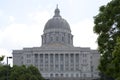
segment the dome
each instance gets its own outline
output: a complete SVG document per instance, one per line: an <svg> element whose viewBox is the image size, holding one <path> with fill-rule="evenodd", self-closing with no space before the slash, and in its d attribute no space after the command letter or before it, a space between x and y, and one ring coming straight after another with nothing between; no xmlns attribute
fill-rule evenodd
<svg viewBox="0 0 120 80"><path fill-rule="evenodd" d="M46 47L50 46L51 47L64 47L62 46L72 47L73 45L73 35L71 33L70 27L67 21L60 16L60 9L59 11L58 6L55 10L55 14L54 14L53 18L49 19L47 23L45 24L44 31L43 35L41 36L42 38L42 46Z"/></svg>
<svg viewBox="0 0 120 80"><path fill-rule="evenodd" d="M70 27L67 21L60 16L60 11L57 7L55 10L55 14L52 19L48 20L49 21L45 24L44 33L50 32L53 31L51 32L55 31L59 31L71 33Z"/></svg>

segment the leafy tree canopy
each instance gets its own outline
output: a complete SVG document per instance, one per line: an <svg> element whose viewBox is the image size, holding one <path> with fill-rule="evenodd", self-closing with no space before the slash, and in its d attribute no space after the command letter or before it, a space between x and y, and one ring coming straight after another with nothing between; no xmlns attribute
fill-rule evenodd
<svg viewBox="0 0 120 80"><path fill-rule="evenodd" d="M1 66L0 67L0 80L6 80L7 78L7 72L8 74L8 79L11 80L44 80L44 79L41 75L39 71L36 67L32 66L32 65L27 67L23 65L21 66L16 66L16 65L12 67L5 65Z"/></svg>
<svg viewBox="0 0 120 80"><path fill-rule="evenodd" d="M114 73L115 71L116 70L112 68L114 67L113 63L117 61L114 61L115 56L112 55L114 54L118 54L119 51L120 50L115 48L119 46L116 46L118 42L117 41L118 37L120 37L120 0L113 0L111 1L106 5L102 6L101 6L99 10L99 14L94 17L94 24L95 24L94 28L94 32L99 35L98 36L97 40L99 53L101 54L100 64L99 65L99 69L102 74L107 77L116 79L115 75L118 75ZM104 78L102 79L104 80L108 80L110 79ZM120 66L120 64L116 64L116 66ZM118 58L116 58L119 63L120 63L120 60L119 62Z"/></svg>
<svg viewBox="0 0 120 80"><path fill-rule="evenodd" d="M3 61L4 57L5 56L1 56L0 58L0 62Z"/></svg>
<svg viewBox="0 0 120 80"><path fill-rule="evenodd" d="M4 58L4 56L0 56L0 67L2 64L2 62Z"/></svg>

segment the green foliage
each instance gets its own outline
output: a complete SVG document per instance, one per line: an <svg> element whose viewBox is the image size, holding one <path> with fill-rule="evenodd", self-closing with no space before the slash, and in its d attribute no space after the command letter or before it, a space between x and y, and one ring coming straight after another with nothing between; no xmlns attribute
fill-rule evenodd
<svg viewBox="0 0 120 80"><path fill-rule="evenodd" d="M120 78L120 37L118 37L117 40L116 45L115 45L113 53L112 52L113 59L111 63L112 67L112 69L111 67L112 71L114 71L114 74L112 76L116 79ZM110 70L110 69L109 68L109 70Z"/></svg>
<svg viewBox="0 0 120 80"><path fill-rule="evenodd" d="M21 66L16 66L16 65L12 67L4 65L2 66L0 66L0 80L6 80L7 76L7 72L8 74L8 79L11 80L44 80L39 71L36 67L32 66L32 65L27 67L23 65Z"/></svg>
<svg viewBox="0 0 120 80"><path fill-rule="evenodd" d="M0 58L0 62L3 61L4 57L5 56L1 56Z"/></svg>
<svg viewBox="0 0 120 80"><path fill-rule="evenodd" d="M9 73L10 66L5 65L1 65L3 66L0 66L0 80L6 80L7 72Z"/></svg>
<svg viewBox="0 0 120 80"><path fill-rule="evenodd" d="M119 59L118 61L119 58L114 59L116 58L112 55L114 54L118 54L116 53L120 52L118 48L117 50L116 47L117 42L118 44L117 39L119 36L120 38L120 0L113 0L111 1L106 5L105 6L101 6L99 10L99 14L94 17L94 25L95 23L94 29L93 29L96 34L98 34L97 42L98 44L98 49L101 55L102 55L100 61L99 67L98 67L102 74L103 74L108 77L112 77L116 79L116 77L114 76L118 75L113 72L116 72L117 69L118 71L117 67L115 67L115 64L113 64L114 62L118 63L116 62L120 63ZM116 66L119 66L120 66L120 64L116 64ZM119 48L120 48L120 47L117 46ZM115 55L118 56L120 55ZM103 79L106 80L108 79Z"/></svg>

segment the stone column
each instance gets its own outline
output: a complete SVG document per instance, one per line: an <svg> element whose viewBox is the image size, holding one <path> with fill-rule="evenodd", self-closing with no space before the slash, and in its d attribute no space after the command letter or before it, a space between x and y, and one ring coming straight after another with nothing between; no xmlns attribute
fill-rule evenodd
<svg viewBox="0 0 120 80"><path fill-rule="evenodd" d="M38 68L40 71L40 54L38 54Z"/></svg>
<svg viewBox="0 0 120 80"><path fill-rule="evenodd" d="M58 54L58 71L60 71L60 54Z"/></svg>
<svg viewBox="0 0 120 80"><path fill-rule="evenodd" d="M48 54L48 71L50 71L50 54Z"/></svg>
<svg viewBox="0 0 120 80"><path fill-rule="evenodd" d="M63 66L64 68L63 68L65 72L65 54L64 52L63 55Z"/></svg>
<svg viewBox="0 0 120 80"><path fill-rule="evenodd" d="M69 63L69 67L68 65L69 72L71 68L70 67L71 62L70 59L71 61L70 53L68 53Z"/></svg>
<svg viewBox="0 0 120 80"><path fill-rule="evenodd" d="M55 71L55 52L53 55L53 71Z"/></svg>
<svg viewBox="0 0 120 80"><path fill-rule="evenodd" d="M74 59L73 57L74 61L74 71L76 71L76 53L73 53Z"/></svg>
<svg viewBox="0 0 120 80"><path fill-rule="evenodd" d="M43 71L45 71L45 54L43 52Z"/></svg>

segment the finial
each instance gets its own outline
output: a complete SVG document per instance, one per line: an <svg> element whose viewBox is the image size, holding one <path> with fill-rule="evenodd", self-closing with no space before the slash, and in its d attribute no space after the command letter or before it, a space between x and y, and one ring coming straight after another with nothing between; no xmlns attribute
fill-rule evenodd
<svg viewBox="0 0 120 80"><path fill-rule="evenodd" d="M58 8L58 3L56 6L55 13L54 17L61 17L60 14L60 10Z"/></svg>
<svg viewBox="0 0 120 80"><path fill-rule="evenodd" d="M58 3L56 6L57 10L58 8Z"/></svg>

